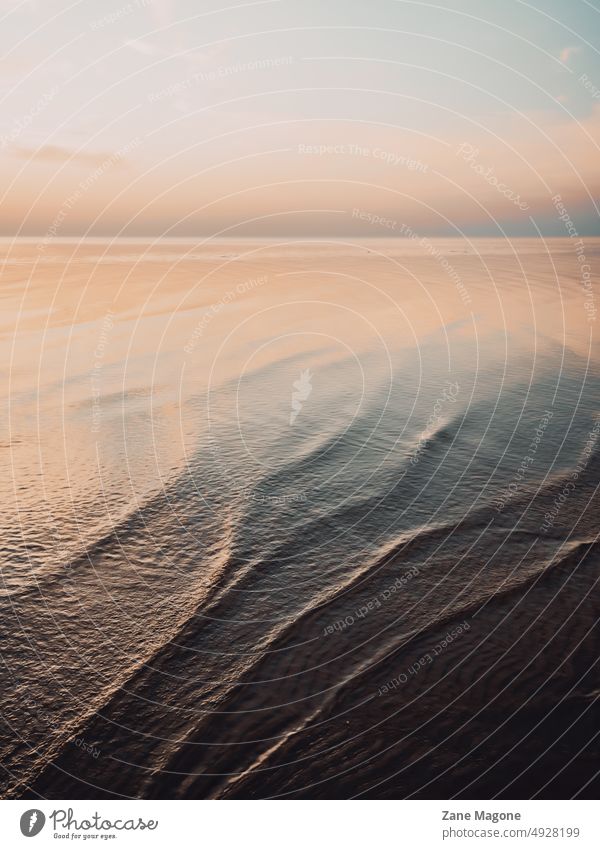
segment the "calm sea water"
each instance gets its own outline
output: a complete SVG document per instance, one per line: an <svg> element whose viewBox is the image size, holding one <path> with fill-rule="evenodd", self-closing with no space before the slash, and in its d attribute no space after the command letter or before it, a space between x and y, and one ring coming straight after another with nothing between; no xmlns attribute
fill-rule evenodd
<svg viewBox="0 0 600 849"><path fill-rule="evenodd" d="M0 454L2 467L1 702L3 793L10 797L433 797L596 796L598 789L598 503L600 387L594 299L570 239L546 240L376 240L358 243L221 241L199 244L167 242L2 243L1 328L4 397ZM585 242L586 261L598 267L600 239Z"/></svg>

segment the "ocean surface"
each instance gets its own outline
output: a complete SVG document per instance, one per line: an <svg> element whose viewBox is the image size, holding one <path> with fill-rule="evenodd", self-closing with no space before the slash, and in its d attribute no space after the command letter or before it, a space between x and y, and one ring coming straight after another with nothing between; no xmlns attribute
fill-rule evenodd
<svg viewBox="0 0 600 849"><path fill-rule="evenodd" d="M572 239L418 239L351 241L66 241L4 240L0 245L1 434L0 729L1 792L7 798L350 798L593 798L598 796L600 615L598 524L600 386L595 294L581 270L600 263L600 239L585 239L583 264Z"/></svg>

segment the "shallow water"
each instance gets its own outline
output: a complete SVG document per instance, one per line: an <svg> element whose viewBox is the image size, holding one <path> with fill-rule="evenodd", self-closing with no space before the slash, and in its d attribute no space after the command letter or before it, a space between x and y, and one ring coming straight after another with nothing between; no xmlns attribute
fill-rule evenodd
<svg viewBox="0 0 600 849"><path fill-rule="evenodd" d="M0 453L5 488L2 494L2 761L4 795L189 797L507 797L597 795L598 659L598 447L600 384L592 298L585 290L570 240L480 240L369 240L362 243L218 241L207 243L57 243L41 249L31 241L2 243L1 337L5 397ZM600 239L589 239L584 247L593 267L599 261Z"/></svg>

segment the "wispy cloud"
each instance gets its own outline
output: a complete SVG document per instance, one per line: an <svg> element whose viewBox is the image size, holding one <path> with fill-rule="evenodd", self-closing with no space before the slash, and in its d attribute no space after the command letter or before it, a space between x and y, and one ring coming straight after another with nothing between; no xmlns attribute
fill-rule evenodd
<svg viewBox="0 0 600 849"><path fill-rule="evenodd" d="M166 27L173 21L173 8L174 4L169 0L154 0L147 7L150 16L154 24L158 27Z"/></svg>
<svg viewBox="0 0 600 849"><path fill-rule="evenodd" d="M563 64L568 65L571 57L580 53L582 49L580 46L565 46L561 51L559 55L559 59Z"/></svg>
<svg viewBox="0 0 600 849"><path fill-rule="evenodd" d="M154 57L163 57L169 55L167 52L146 40L140 39L129 39L124 42L124 46L142 55Z"/></svg>
<svg viewBox="0 0 600 849"><path fill-rule="evenodd" d="M99 166L115 157L114 152L90 152L74 150L58 146L46 145L38 149L16 146L9 148L9 154L18 158L33 161L42 161L51 163L70 162L77 164L89 166ZM118 161L123 162L121 156Z"/></svg>
<svg viewBox="0 0 600 849"><path fill-rule="evenodd" d="M173 45L172 49L160 47L146 39L137 38L139 39L128 39L123 43L125 47L141 55L156 58L169 58L182 61L192 73L196 68L214 60L223 50L223 45L216 45L203 51L185 49L178 43Z"/></svg>

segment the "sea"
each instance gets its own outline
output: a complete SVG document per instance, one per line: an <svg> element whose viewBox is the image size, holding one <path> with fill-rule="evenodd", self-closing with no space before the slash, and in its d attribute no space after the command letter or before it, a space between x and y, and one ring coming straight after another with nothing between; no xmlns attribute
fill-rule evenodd
<svg viewBox="0 0 600 849"><path fill-rule="evenodd" d="M0 463L3 485L0 492L0 789L4 798L182 798L451 799L598 798L600 625L599 557L600 383L597 310L600 239L417 239L5 239L0 242Z"/></svg>

